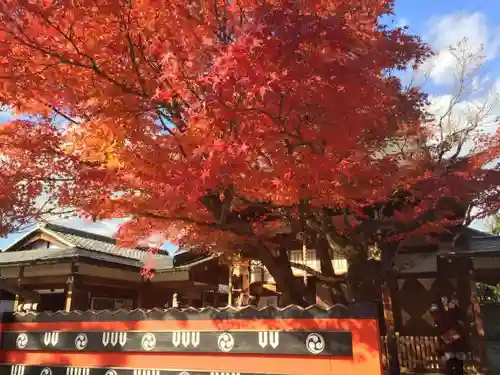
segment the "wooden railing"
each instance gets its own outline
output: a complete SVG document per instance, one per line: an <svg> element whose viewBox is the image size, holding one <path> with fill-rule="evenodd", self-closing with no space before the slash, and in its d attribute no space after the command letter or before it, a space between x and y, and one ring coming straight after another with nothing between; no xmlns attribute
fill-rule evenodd
<svg viewBox="0 0 500 375"><path fill-rule="evenodd" d="M434 336L403 336L397 335L398 353L399 362L402 372L416 372L439 373L444 371L444 364L438 353L438 337ZM387 336L381 337L382 359L384 367L387 368ZM465 364L466 372L472 374L476 372L473 363L471 354L468 352Z"/></svg>

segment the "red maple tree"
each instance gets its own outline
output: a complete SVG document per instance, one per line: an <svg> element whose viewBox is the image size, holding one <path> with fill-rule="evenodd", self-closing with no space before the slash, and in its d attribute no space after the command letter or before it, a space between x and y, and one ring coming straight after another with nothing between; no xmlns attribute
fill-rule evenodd
<svg viewBox="0 0 500 375"><path fill-rule="evenodd" d="M404 90L395 72L428 57L430 49L404 29L384 27L380 17L392 13L393 0L220 1L144 0L40 1L0 0L0 102L29 117L0 128L0 139L5 160L1 173L3 197L0 208L4 230L45 213L40 196L50 200L52 207L74 209L78 214L95 218L132 217L119 233L124 242L134 243L155 232L185 248L222 253L240 252L263 262L292 303L307 304L305 287L294 277L278 232L301 234L305 242L316 244L322 260L328 259L329 249L340 244L352 248L356 258L365 256L368 246L391 243L403 237L439 232L465 217L441 202L443 197L451 197L462 206L479 197L491 197L497 182L485 174L483 165L497 156L486 140L469 158L445 158L437 146L425 146L433 130L424 112L426 98L415 88ZM322 262L325 277L333 275L332 262Z"/></svg>

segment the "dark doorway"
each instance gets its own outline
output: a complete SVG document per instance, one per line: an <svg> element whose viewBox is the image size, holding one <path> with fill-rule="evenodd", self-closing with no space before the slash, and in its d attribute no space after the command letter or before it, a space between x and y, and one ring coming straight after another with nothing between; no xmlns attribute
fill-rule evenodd
<svg viewBox="0 0 500 375"><path fill-rule="evenodd" d="M65 306L65 292L59 293L45 293L40 295L40 300L38 308L38 311L51 311L56 312L54 311L64 310Z"/></svg>

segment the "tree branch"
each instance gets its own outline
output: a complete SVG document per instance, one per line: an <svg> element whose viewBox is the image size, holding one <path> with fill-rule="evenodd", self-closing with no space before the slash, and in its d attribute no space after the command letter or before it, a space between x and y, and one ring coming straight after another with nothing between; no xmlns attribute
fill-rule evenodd
<svg viewBox="0 0 500 375"><path fill-rule="evenodd" d="M325 283L330 284L340 284L343 282L337 278L324 276L321 272L319 272L308 266L300 263L294 262L289 262L289 263L292 268L296 268L305 272L310 275L315 277L319 280Z"/></svg>

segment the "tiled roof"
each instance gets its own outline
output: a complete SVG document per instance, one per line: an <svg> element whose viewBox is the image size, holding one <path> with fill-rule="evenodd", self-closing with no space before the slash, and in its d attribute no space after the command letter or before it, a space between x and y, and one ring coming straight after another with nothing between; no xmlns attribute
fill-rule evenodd
<svg viewBox="0 0 500 375"><path fill-rule="evenodd" d="M109 237L86 232L79 230L58 225L52 224L46 224L44 228L54 233L59 237L70 243L75 247L91 251L96 251L115 255L132 259L143 261L148 255L148 249L132 248L121 248L116 245L116 239ZM156 255L157 259L162 259L166 257L170 258L167 251L161 250Z"/></svg>
<svg viewBox="0 0 500 375"><path fill-rule="evenodd" d="M49 248L33 250L13 251L5 251L0 254L0 264L24 263L33 260L40 262L52 259L75 258L81 257L137 267L141 267L145 264L151 263L151 267L159 271L167 272L173 270L186 269L209 260L214 256L178 254L179 258L170 256L166 250L160 250L154 254L144 248L122 248L117 246L117 242L114 238L87 232L55 224L46 223L38 227L45 232L57 238L67 246L63 248Z"/></svg>
<svg viewBox="0 0 500 375"><path fill-rule="evenodd" d="M480 255L500 254L500 236L492 235L489 234L484 236L473 236L469 237L468 241L461 246L457 246L451 251L447 252L448 254L453 255L469 256Z"/></svg>
<svg viewBox="0 0 500 375"><path fill-rule="evenodd" d="M0 265L4 264L21 263L36 260L40 262L55 259L81 257L110 262L118 264L140 267L150 262L152 267L158 270L166 270L173 269L173 258L164 250L160 250L154 255L145 248L122 248L118 246L115 238L95 234L55 224L46 223L38 226L38 228L24 236L20 241L29 236L37 230L40 230L64 243L65 248L50 248L31 250L13 251L9 251L15 244L11 245L8 249L0 254Z"/></svg>
<svg viewBox="0 0 500 375"><path fill-rule="evenodd" d="M89 258L95 260L136 267L141 267L143 262L125 257L120 257L96 251L92 251L76 248L44 248L42 249L7 252L0 254L0 265L6 264L37 263L49 262L54 260L84 258Z"/></svg>
<svg viewBox="0 0 500 375"><path fill-rule="evenodd" d="M477 237L496 237L495 235L485 232L469 227L465 227L467 228L463 228L463 232L466 236L474 238Z"/></svg>
<svg viewBox="0 0 500 375"><path fill-rule="evenodd" d="M487 236L485 237L475 237L471 238L468 252L473 253L500 253L500 236Z"/></svg>

